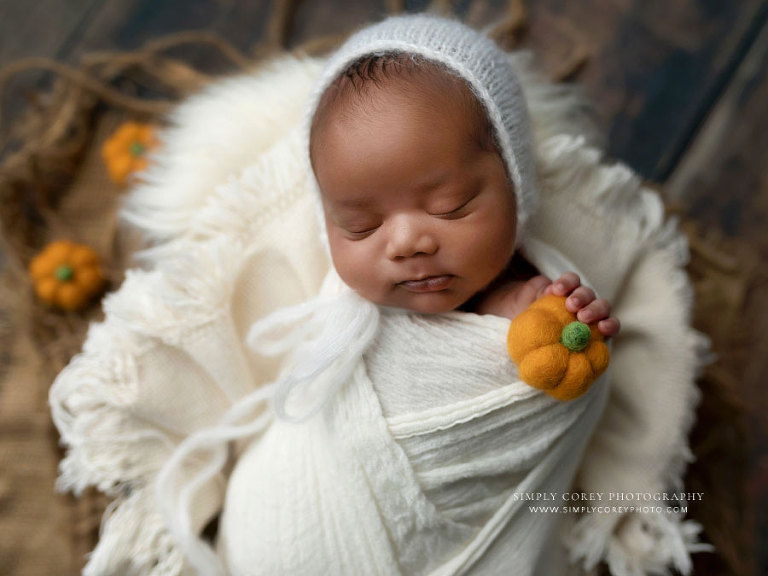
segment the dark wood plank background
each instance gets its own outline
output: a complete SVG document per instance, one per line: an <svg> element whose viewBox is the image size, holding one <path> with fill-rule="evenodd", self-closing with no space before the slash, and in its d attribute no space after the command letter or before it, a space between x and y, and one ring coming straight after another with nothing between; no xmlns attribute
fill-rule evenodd
<svg viewBox="0 0 768 576"><path fill-rule="evenodd" d="M607 149L612 156L626 162L644 176L663 185L665 197L702 230L718 239L738 238L752 246L762 266L768 261L768 66L768 0L580 0L526 0L516 5L527 12L528 24L520 39L525 47L532 48L545 70L554 75L570 62L586 61L576 79L595 106L597 116L607 135ZM247 54L269 39L269 16L283 4L277 0L41 0L32 2L0 0L0 66L28 56L43 56L74 64L81 55L95 51L136 49L149 40L180 30L205 30L218 33ZM768 400L763 388L768 378L768 354L747 360L738 393L748 407L751 444L750 489L754 504L749 527L758 537L758 557L753 567L756 574L768 574L768 417ZM306 0L294 3L287 39L288 48L314 36L343 32L384 15L398 0ZM457 13L475 26L483 26L499 20L517 3L504 0L460 0L448 2ZM3 108L11 118L23 108L27 95L51 81L46 75L30 72L15 77L4 94ZM768 353L768 290L764 286L751 300L757 327L747 332ZM428 1L405 1L407 11L425 10Z"/></svg>

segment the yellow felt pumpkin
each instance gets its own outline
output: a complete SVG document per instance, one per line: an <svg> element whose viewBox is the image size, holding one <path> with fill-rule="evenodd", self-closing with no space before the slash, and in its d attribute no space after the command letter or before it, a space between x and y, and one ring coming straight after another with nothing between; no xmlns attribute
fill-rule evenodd
<svg viewBox="0 0 768 576"><path fill-rule="evenodd" d="M87 246L60 239L49 244L31 260L29 267L29 273L34 285L35 292L39 299L49 305L63 310L74 311L83 308L91 299L102 291L105 285L105 280L100 270L98 257L94 250Z"/></svg>
<svg viewBox="0 0 768 576"><path fill-rule="evenodd" d="M509 329L507 341L509 354L518 366L519 377L526 383L561 401L572 400L584 394L595 379L602 375L609 363L609 350L596 324L587 325L577 321L576 316L566 309L564 296L547 295L539 299L512 321Z"/></svg>
<svg viewBox="0 0 768 576"><path fill-rule="evenodd" d="M154 126L133 122L127 122L120 125L110 138L104 142L101 151L102 156L111 179L119 185L124 185L131 174L144 170L148 164L147 155L148 151L157 146L157 141L154 135Z"/></svg>

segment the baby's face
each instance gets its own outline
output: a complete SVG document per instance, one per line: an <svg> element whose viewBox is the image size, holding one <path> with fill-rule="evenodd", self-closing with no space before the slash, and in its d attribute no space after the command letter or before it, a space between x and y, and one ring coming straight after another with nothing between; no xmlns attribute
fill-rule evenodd
<svg viewBox="0 0 768 576"><path fill-rule="evenodd" d="M457 308L488 285L505 268L514 251L516 213L514 195L501 158L496 152L483 149L477 140L475 121L457 94L405 95L381 87L373 90L371 109L342 115L334 112L313 137L313 165L322 195L331 254L336 270L348 286L373 303L427 313L439 313Z"/></svg>

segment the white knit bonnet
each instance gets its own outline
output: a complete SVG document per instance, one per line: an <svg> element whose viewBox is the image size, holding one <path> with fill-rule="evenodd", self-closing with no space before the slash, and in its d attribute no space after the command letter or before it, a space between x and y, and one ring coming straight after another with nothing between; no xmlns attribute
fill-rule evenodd
<svg viewBox="0 0 768 576"><path fill-rule="evenodd" d="M443 65L466 82L474 95L483 106L492 125L501 155L513 184L517 203L517 231L524 230L526 222L535 210L538 196L536 189L532 140L529 115L521 87L510 60L489 38L456 21L434 16L420 14L391 17L379 23L361 30L349 38L329 60L310 98L307 123L307 141L311 123L323 94L338 77L357 61L366 57L396 53L413 54Z"/></svg>

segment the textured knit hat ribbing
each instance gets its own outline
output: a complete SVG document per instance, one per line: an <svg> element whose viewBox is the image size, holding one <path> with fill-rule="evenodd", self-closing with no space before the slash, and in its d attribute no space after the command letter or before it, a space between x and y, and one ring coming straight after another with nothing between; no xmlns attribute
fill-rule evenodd
<svg viewBox="0 0 768 576"><path fill-rule="evenodd" d="M517 203L518 229L523 229L528 218L535 210L538 197L535 184L533 149L529 116L520 84L508 57L487 37L456 21L428 15L411 15L393 17L360 31L349 38L330 59L313 93L309 109L309 125L314 115L322 95L338 76L355 62L367 56L400 53L414 54L443 65L465 81L483 106L493 126L504 162L514 185Z"/></svg>

